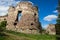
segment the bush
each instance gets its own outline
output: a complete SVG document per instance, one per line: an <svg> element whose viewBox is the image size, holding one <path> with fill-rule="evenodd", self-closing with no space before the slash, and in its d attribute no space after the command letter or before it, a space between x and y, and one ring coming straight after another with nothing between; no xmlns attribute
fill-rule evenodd
<svg viewBox="0 0 60 40"><path fill-rule="evenodd" d="M0 32L3 32L4 31L6 27L7 21L3 21L1 22L0 23Z"/></svg>

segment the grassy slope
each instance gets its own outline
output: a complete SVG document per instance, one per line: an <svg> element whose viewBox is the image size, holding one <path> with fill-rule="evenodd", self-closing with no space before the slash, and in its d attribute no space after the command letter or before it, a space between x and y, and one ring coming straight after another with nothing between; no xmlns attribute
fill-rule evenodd
<svg viewBox="0 0 60 40"><path fill-rule="evenodd" d="M42 34L36 34L35 36L34 34L24 34L24 33L18 33L19 32L7 31L7 33L6 34L10 35L6 37L1 37L0 40L2 39L2 40L55 40L55 36L52 36L52 35L46 35L45 33L43 36ZM4 38L4 39L3 39Z"/></svg>

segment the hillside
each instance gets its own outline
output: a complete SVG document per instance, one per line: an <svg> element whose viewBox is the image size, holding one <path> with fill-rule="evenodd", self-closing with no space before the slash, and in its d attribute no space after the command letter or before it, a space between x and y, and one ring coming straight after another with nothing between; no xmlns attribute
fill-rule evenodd
<svg viewBox="0 0 60 40"><path fill-rule="evenodd" d="M7 31L4 33L8 35L6 36L0 36L0 40L55 40L55 36L43 34L28 34L20 33L11 31Z"/></svg>

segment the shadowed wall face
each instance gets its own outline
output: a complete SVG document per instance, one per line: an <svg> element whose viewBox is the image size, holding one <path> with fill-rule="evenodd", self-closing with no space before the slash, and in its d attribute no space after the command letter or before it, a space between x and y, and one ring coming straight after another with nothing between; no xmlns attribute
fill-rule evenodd
<svg viewBox="0 0 60 40"><path fill-rule="evenodd" d="M58 13L57 24L55 25L56 29L56 35L57 35L56 39L59 40L60 40L60 0L58 0L58 8L57 6Z"/></svg>

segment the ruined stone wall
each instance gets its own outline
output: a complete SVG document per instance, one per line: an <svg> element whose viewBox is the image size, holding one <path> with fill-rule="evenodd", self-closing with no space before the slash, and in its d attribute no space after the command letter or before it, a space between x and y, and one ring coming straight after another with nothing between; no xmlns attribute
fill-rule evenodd
<svg viewBox="0 0 60 40"><path fill-rule="evenodd" d="M7 16L0 16L0 22L5 21L7 18Z"/></svg>
<svg viewBox="0 0 60 40"><path fill-rule="evenodd" d="M7 22L8 25L6 26L7 30L11 30L19 32L28 33L39 33L40 31L39 23L38 16L38 8L37 7L32 5L32 3L28 2L20 2L19 5L18 3L16 7L14 7L10 6L8 13ZM20 21L18 21L18 13L22 13L20 14L22 15Z"/></svg>
<svg viewBox="0 0 60 40"><path fill-rule="evenodd" d="M50 24L47 26L46 33L47 33L51 35L55 35L56 33L55 25L54 24Z"/></svg>
<svg viewBox="0 0 60 40"><path fill-rule="evenodd" d="M15 28L13 24L14 24L16 15L14 14L15 8L11 6L10 7L8 11L7 23L7 24L6 28L9 30L15 30Z"/></svg>

